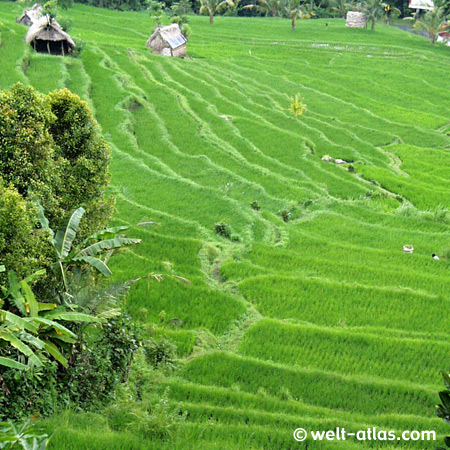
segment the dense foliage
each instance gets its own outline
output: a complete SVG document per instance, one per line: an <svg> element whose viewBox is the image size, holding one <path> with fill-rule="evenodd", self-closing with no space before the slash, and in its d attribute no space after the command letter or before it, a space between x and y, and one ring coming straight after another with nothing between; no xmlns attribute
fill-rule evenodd
<svg viewBox="0 0 450 450"><path fill-rule="evenodd" d="M1 263L10 270L14 270L20 279L34 272L42 267L47 267L51 264L53 254L48 233L44 230L38 229L37 209L32 203L25 200L12 185L6 187L0 178L0 259ZM0 280L6 280L6 273L0 273Z"/></svg>
<svg viewBox="0 0 450 450"><path fill-rule="evenodd" d="M137 329L129 319L121 316L120 300L128 292L129 284L105 286L99 284L100 276L112 274L106 263L114 251L126 245L138 244L141 240L127 238L122 234L128 227L103 228L111 216L112 204L104 198L109 178L110 150L87 104L66 89L45 95L39 94L32 88L17 84L11 90L0 92L0 367L0 418L14 419L33 414L47 415L64 405L73 404L84 407L106 400L118 384L126 380L134 352L138 346Z"/></svg>
<svg viewBox="0 0 450 450"><path fill-rule="evenodd" d="M90 212L85 230L86 234L105 226L111 216L112 206L110 201L105 200L105 190L110 178L109 172L110 150L99 129L87 104L78 97L67 90L56 91L47 96L38 93L31 87L18 83L9 91L0 91L0 176L6 184L11 184L23 198L30 200L40 200L52 227L56 227L67 212L77 206L84 206Z"/></svg>

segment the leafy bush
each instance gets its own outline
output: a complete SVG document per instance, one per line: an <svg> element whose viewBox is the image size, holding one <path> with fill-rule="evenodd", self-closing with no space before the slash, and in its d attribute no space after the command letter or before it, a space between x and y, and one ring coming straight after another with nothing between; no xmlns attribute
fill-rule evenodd
<svg viewBox="0 0 450 450"><path fill-rule="evenodd" d="M55 382L58 371L56 362L53 361L40 368L34 368L33 370L19 371L15 369L2 369L0 377L0 391L4 394L0 396L0 419L22 420L31 414L51 415L55 410L58 400L58 393Z"/></svg>
<svg viewBox="0 0 450 450"><path fill-rule="evenodd" d="M227 223L223 222L218 222L220 223L215 223L214 229L215 233L216 233L228 239L232 239L231 238L232 231L231 228Z"/></svg>
<svg viewBox="0 0 450 450"><path fill-rule="evenodd" d="M171 341L167 339L163 338L157 339L151 338L145 342L144 346L146 358L153 368L158 368L163 367L167 368L172 369L177 367L177 348L175 344Z"/></svg>
<svg viewBox="0 0 450 450"><path fill-rule="evenodd" d="M55 153L58 158L58 168L61 174L62 185L57 185L55 191L62 200L62 206L66 212L82 205L87 211L87 225L84 225L86 235L96 231L106 225L112 214L111 204L104 200L105 190L111 178L109 171L111 151L105 139L101 134L99 126L93 116L88 104L66 89L50 93L48 97L51 110L55 117L48 128L56 145Z"/></svg>
<svg viewBox="0 0 450 450"><path fill-rule="evenodd" d="M74 39L75 46L70 55L70 56L75 58L79 57L85 48L87 44L85 43L87 42L80 38L74 38L73 41Z"/></svg>
<svg viewBox="0 0 450 450"><path fill-rule="evenodd" d="M33 204L24 200L13 186L5 187L0 177L0 262L10 270L14 270L19 278L23 278L27 275L34 272L43 267L49 267L53 258L53 251L51 247L50 235L46 231L36 229L37 221L37 211ZM0 273L0 286L5 285L7 277L6 273Z"/></svg>
<svg viewBox="0 0 450 450"><path fill-rule="evenodd" d="M30 200L39 199L43 206L52 227L56 227L67 211L81 205L89 212L85 230L86 235L106 225L112 215L112 201L104 199L105 191L110 179L109 169L110 157L110 150L87 104L68 90L56 91L48 95L39 94L31 87L26 87L18 83L9 91L0 91L0 175L7 185L11 183L23 198Z"/></svg>
<svg viewBox="0 0 450 450"><path fill-rule="evenodd" d="M7 184L11 183L23 197L27 197L31 191L39 196L48 209L55 210L57 205L52 187L60 181L56 170L55 157L55 145L49 130L49 125L55 118L45 97L39 94L32 87L25 87L18 82L10 91L0 91L0 175Z"/></svg>
<svg viewBox="0 0 450 450"><path fill-rule="evenodd" d="M64 31L69 32L72 28L73 26L73 22L70 18L66 17L59 17L58 20L59 25L61 26ZM60 4L61 4L60 0L59 3Z"/></svg>
<svg viewBox="0 0 450 450"><path fill-rule="evenodd" d="M255 210L259 211L261 208L258 201L256 200L252 202L251 203L251 208Z"/></svg>
<svg viewBox="0 0 450 450"><path fill-rule="evenodd" d="M146 0L77 0L77 2L86 4L98 7L121 11L126 11L131 10L135 11L147 9L147 4Z"/></svg>
<svg viewBox="0 0 450 450"><path fill-rule="evenodd" d="M291 212L286 209L282 209L279 213L284 222L288 223L291 217Z"/></svg>
<svg viewBox="0 0 450 450"><path fill-rule="evenodd" d="M39 429L29 420L23 423L16 424L9 420L8 422L0 424L0 448L7 450L17 449L30 450L43 450L47 447L50 437L41 430Z"/></svg>
<svg viewBox="0 0 450 450"><path fill-rule="evenodd" d="M113 396L115 387L127 380L130 367L134 354L139 347L140 331L127 315L122 315L108 321L96 335L84 335L84 339L75 346L72 352L72 358L69 368L62 373L58 383L59 394L66 404L72 403L87 408L95 404L110 400Z"/></svg>
<svg viewBox="0 0 450 450"><path fill-rule="evenodd" d="M179 405L174 405L169 402L169 388L166 388L156 401L154 398L149 402L144 405L141 403L128 401L119 403L107 408L105 412L108 419L109 426L116 431L127 431L147 439L161 439L163 440L172 438L185 417L181 408Z"/></svg>
<svg viewBox="0 0 450 450"><path fill-rule="evenodd" d="M189 39L189 38L192 34L192 31L190 27L187 23L183 23L181 27L181 30L185 37Z"/></svg>

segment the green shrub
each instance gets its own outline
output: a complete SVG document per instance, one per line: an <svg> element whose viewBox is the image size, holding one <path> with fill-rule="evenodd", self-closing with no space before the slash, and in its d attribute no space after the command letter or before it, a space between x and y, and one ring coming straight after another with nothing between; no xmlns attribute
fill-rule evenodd
<svg viewBox="0 0 450 450"><path fill-rule="evenodd" d="M24 86L18 83L9 91L0 91L0 175L7 184L11 183L23 197L27 197L32 192L39 197L47 209L55 215L59 201L54 194L54 186L60 183L59 173L56 169L55 152L55 145L49 130L49 124L56 118L52 113L46 97L37 93L33 88Z"/></svg>
<svg viewBox="0 0 450 450"><path fill-rule="evenodd" d="M76 38L72 40L74 40L75 46L70 55L71 56L76 58L80 56L81 52L82 53L86 46L86 41L80 38Z"/></svg>
<svg viewBox="0 0 450 450"><path fill-rule="evenodd" d="M183 23L181 27L181 30L185 37L189 39L189 38L192 34L192 32L191 28L187 23Z"/></svg>
<svg viewBox="0 0 450 450"><path fill-rule="evenodd" d="M37 212L32 203L25 201L13 186L5 187L0 177L0 261L7 269L15 271L19 278L21 279L43 267L49 267L53 258L53 252L49 234L45 231L36 229L37 221ZM0 286L4 284L7 276L6 273L0 273Z"/></svg>
<svg viewBox="0 0 450 450"><path fill-rule="evenodd" d="M51 92L48 97L51 110L55 117L50 125L49 130L56 145L55 152L58 158L58 167L62 183L56 186L56 193L62 200L62 205L66 212L76 207L84 206L87 212L85 220L87 224L83 225L85 232L81 234L90 234L106 225L112 215L112 205L104 200L106 188L111 178L109 170L111 151L106 141L101 134L100 129L87 103L65 88L64 90Z"/></svg>
<svg viewBox="0 0 450 450"><path fill-rule="evenodd" d="M15 420L19 420L23 419L31 414L50 415L55 411L58 400L58 392L55 384L55 380L57 375L57 363L53 361L48 363L41 368L25 371L20 371L13 369L6 369L2 368L0 379L0 408L0 421L8 419Z"/></svg>
<svg viewBox="0 0 450 450"><path fill-rule="evenodd" d="M23 198L40 200L52 228L56 228L67 211L79 206L84 206L87 211L87 219L84 232L87 236L91 230L96 231L106 225L112 215L112 202L104 199L105 191L110 179L109 169L110 157L110 150L87 104L69 90L55 91L47 96L38 93L32 88L18 83L9 91L0 91L0 175L7 184L12 184ZM29 219L34 223L35 217Z"/></svg>
<svg viewBox="0 0 450 450"><path fill-rule="evenodd" d="M251 203L251 208L257 211L259 211L261 208L258 201L256 200L252 202Z"/></svg>
<svg viewBox="0 0 450 450"><path fill-rule="evenodd" d="M89 407L99 402L105 402L112 398L116 387L127 380L134 354L139 347L140 331L128 315L121 315L108 321L95 337L91 334L85 335L84 340L77 345L73 352L73 358L69 367L58 381L58 387L61 397L67 403L74 403L85 408Z"/></svg>
<svg viewBox="0 0 450 450"><path fill-rule="evenodd" d="M155 368L167 368L172 369L177 367L177 348L175 344L171 341L167 339L163 338L156 339L151 338L144 343L145 354L148 362Z"/></svg>
<svg viewBox="0 0 450 450"><path fill-rule="evenodd" d="M231 239L232 232L231 228L227 223L223 222L218 222L220 223L215 223L214 229L215 233L228 239Z"/></svg>
<svg viewBox="0 0 450 450"><path fill-rule="evenodd" d="M288 223L291 217L291 212L286 209L282 209L279 213L284 222Z"/></svg>

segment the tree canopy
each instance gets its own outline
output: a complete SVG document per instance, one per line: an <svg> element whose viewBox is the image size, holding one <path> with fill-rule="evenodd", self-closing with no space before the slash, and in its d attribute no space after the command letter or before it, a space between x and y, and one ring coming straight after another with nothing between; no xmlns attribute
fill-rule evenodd
<svg viewBox="0 0 450 450"><path fill-rule="evenodd" d="M67 90L56 91L48 95L39 94L32 88L18 83L9 91L0 91L0 227L3 239L0 245L0 262L10 270L16 270L19 276L25 276L41 267L48 268L48 257L52 251L48 233L40 230L37 213L39 204L43 207L50 226L56 229L70 210L82 206L86 209L85 222L78 235L80 240L106 226L112 214L113 201L105 198L105 191L110 179L109 167L110 159L110 150L86 102ZM0 273L0 279L6 275Z"/></svg>

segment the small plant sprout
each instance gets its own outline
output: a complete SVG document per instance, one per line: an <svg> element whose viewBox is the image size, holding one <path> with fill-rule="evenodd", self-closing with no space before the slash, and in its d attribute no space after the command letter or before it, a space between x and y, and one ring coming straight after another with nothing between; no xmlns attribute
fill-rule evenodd
<svg viewBox="0 0 450 450"><path fill-rule="evenodd" d="M291 98L290 106L289 110L293 113L295 118L296 118L301 115L302 115L306 108L306 106L303 102L300 94L296 94L295 96Z"/></svg>

